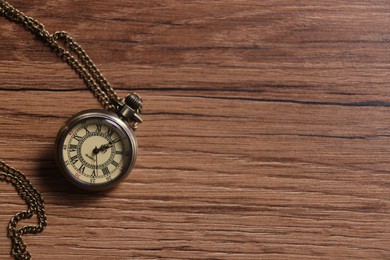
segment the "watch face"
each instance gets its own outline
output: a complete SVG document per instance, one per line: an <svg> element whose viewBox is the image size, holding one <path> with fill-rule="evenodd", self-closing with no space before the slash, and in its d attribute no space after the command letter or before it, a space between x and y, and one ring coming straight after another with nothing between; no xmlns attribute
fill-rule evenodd
<svg viewBox="0 0 390 260"><path fill-rule="evenodd" d="M132 167L136 156L136 143L133 131L121 120L114 114L103 110L93 111L89 110L77 115L70 120L60 131L57 141L57 152L58 156L57 161L65 176L73 183L82 188L93 190L99 190L111 187L120 181L128 174Z"/></svg>

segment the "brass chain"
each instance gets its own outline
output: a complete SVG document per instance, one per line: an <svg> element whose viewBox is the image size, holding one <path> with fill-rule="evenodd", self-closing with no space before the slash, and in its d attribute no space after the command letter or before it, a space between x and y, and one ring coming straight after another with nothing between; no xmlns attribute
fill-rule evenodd
<svg viewBox="0 0 390 260"><path fill-rule="evenodd" d="M75 71L94 95L105 108L111 109L115 108L116 101L118 100L118 96L105 78L98 69L82 47L77 43L65 32L57 32L50 34L41 23L18 10L7 2L2 0L0 0L0 16L3 16L12 22L22 25L25 29L29 31L49 47L54 52ZM72 53L76 55L78 59L76 59Z"/></svg>
<svg viewBox="0 0 390 260"><path fill-rule="evenodd" d="M31 255L28 251L26 246L22 239L22 235L27 234L34 234L42 232L47 225L44 205L44 201L39 192L35 189L27 178L20 172L1 161L0 162L0 181L10 183L16 190L19 195L25 202L28 208L26 211L22 211L14 215L10 220L7 230L7 234L11 241L11 255L16 259L31 259ZM39 23L35 21L32 21L7 3L3 1L0 1L0 15L4 16L8 19L17 23L21 23L32 32L34 32L33 27L38 27ZM38 224L35 226L30 225L19 228L17 226L18 222L24 219L31 218L35 214L38 219Z"/></svg>
<svg viewBox="0 0 390 260"><path fill-rule="evenodd" d="M11 255L16 259L26 260L32 258L26 246L22 239L22 235L27 234L35 234L43 231L47 224L45 210L44 201L39 192L35 189L27 178L19 171L0 161L0 181L10 183L16 190L19 195L25 202L28 208L26 211L22 211L14 215L9 222L8 229L8 237L11 239L12 243ZM19 228L17 226L18 222L22 220L31 218L35 214L39 223L35 226L29 225Z"/></svg>

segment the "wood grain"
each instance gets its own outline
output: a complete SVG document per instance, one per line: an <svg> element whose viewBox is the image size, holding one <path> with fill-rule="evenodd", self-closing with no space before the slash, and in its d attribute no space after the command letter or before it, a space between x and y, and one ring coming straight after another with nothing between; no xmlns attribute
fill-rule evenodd
<svg viewBox="0 0 390 260"><path fill-rule="evenodd" d="M24 238L31 253L38 259L390 259L390 166L388 157L390 150L390 50L390 2L385 0L333 1L227 0L109 1L37 1L16 0L11 3L29 15L43 22L49 31L66 30L84 47L122 97L133 90L141 93L145 102L144 123L137 132L141 151L136 166L128 179L117 188L104 194L85 194L74 189L60 176L53 160L54 139L59 128L68 117L81 110L99 106L75 74L41 43L20 27L0 18L0 158L24 172L45 197L49 227L41 234ZM25 207L10 186L1 183L0 203L0 259L9 259L10 244L4 229L10 217Z"/></svg>

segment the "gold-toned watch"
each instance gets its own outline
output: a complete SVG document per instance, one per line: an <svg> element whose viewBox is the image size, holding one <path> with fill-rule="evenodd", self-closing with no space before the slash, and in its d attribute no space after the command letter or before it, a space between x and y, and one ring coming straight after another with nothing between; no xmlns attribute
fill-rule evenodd
<svg viewBox="0 0 390 260"><path fill-rule="evenodd" d="M110 111L102 110L87 110L79 113L66 122L59 132L56 143L56 157L57 163L63 173L72 183L81 188L94 191L106 189L114 186L128 175L134 164L137 154L137 143L133 129L114 113Z"/></svg>

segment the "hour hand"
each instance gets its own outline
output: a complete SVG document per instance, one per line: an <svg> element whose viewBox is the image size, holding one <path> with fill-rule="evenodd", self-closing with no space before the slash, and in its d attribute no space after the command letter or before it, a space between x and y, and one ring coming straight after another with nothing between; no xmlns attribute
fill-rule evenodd
<svg viewBox="0 0 390 260"><path fill-rule="evenodd" d="M119 138L115 139L111 141L109 141L109 143L102 145L97 149L101 152L104 152L109 148L111 147L116 143L122 140L124 138Z"/></svg>
<svg viewBox="0 0 390 260"><path fill-rule="evenodd" d="M110 143L102 145L99 149L99 151L104 152L109 148L113 146L113 145L110 141Z"/></svg>

